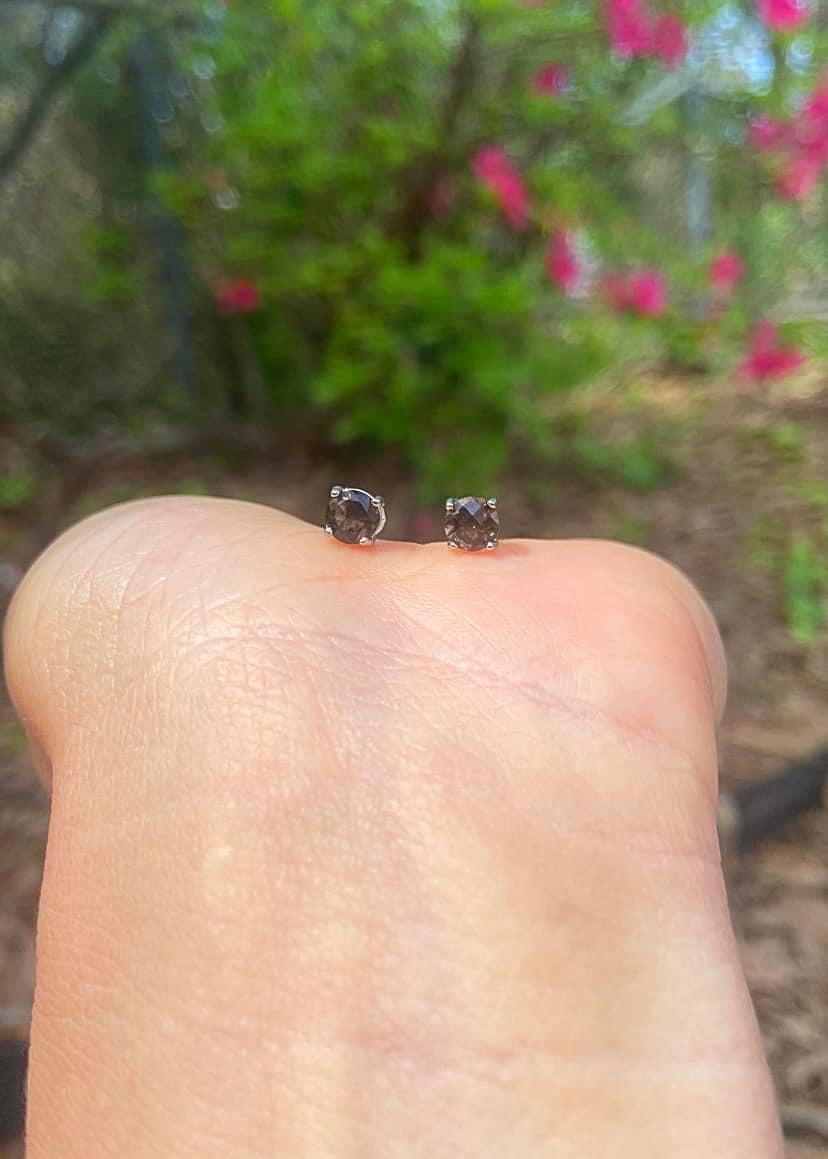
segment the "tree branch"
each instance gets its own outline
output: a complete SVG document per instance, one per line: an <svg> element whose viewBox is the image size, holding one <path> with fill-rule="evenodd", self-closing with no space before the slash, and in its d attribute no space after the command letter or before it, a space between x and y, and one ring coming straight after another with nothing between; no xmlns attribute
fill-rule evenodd
<svg viewBox="0 0 828 1159"><path fill-rule="evenodd" d="M821 804L828 779L828 749L822 749L806 759L791 762L777 775L723 789L720 796L719 811L719 830L723 845L730 850L747 850L763 839L777 834L789 821Z"/></svg>
<svg viewBox="0 0 828 1159"><path fill-rule="evenodd" d="M806 1104L783 1104L780 1108L780 1115L786 1135L801 1134L811 1134L821 1136L828 1141L828 1110L821 1106Z"/></svg>
<svg viewBox="0 0 828 1159"><path fill-rule="evenodd" d="M13 131L7 145L0 153L0 181L8 177L23 157L50 110L56 98L83 65L94 53L103 36L111 24L114 16L106 13L95 13L88 20L81 34L67 53L61 64L49 70L41 86L34 95Z"/></svg>
<svg viewBox="0 0 828 1159"><path fill-rule="evenodd" d="M429 217L429 199L435 184L445 166L458 122L471 90L479 57L481 33L480 21L474 17L469 17L453 63L448 90L437 124L435 146L425 158L419 158L415 166L409 172L409 180L404 188L402 205L388 232L402 241L408 253L413 257L418 253L425 225Z"/></svg>

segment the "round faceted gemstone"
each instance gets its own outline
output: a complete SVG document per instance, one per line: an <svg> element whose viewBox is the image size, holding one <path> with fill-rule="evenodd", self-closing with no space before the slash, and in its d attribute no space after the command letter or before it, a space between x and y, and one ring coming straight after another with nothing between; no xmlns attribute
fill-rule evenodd
<svg viewBox="0 0 828 1159"><path fill-rule="evenodd" d="M367 540L372 541L380 529L382 520L381 510L374 502L374 497L368 492L352 488L344 488L331 496L326 513L326 527L337 540L349 544L356 544Z"/></svg>
<svg viewBox="0 0 828 1159"><path fill-rule="evenodd" d="M499 534L499 519L497 511L484 497L465 497L451 501L451 508L447 507L445 522L445 532L449 545L463 550L476 551L497 545Z"/></svg>

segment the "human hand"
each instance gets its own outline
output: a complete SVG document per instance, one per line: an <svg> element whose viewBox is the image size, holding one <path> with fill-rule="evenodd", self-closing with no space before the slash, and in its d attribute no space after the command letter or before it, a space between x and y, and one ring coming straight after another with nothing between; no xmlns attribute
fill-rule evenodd
<svg viewBox="0 0 828 1159"><path fill-rule="evenodd" d="M38 986L32 1034L28 1159L337 1157L579 1159L780 1159L782 1152L769 1078L732 936L717 852L715 719L724 699L724 665L713 621L690 585L669 566L636 550L605 543L504 541L498 551L473 557L429 547L381 542L373 549L343 549L315 529L274 510L226 501L183 498L142 502L104 512L71 530L38 561L16 594L6 630L7 680L54 796L38 938Z"/></svg>

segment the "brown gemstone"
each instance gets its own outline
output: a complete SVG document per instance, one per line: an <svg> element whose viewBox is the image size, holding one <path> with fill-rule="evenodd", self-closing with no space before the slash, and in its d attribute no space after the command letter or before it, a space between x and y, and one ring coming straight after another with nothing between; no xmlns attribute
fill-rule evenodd
<svg viewBox="0 0 828 1159"><path fill-rule="evenodd" d="M381 502L369 493L359 489L334 487L332 491L326 514L326 531L341 542L349 544L371 543L384 524L384 512Z"/></svg>
<svg viewBox="0 0 828 1159"><path fill-rule="evenodd" d="M466 497L448 500L446 506L445 532L449 546L470 551L476 551L493 548L497 545L499 536L499 519L495 500L478 497Z"/></svg>

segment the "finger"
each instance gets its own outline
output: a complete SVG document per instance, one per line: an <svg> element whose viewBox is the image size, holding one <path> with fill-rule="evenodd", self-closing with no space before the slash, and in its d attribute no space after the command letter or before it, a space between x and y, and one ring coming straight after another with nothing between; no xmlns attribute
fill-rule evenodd
<svg viewBox="0 0 828 1159"><path fill-rule="evenodd" d="M190 499L127 506L82 524L44 555L18 593L7 627L8 678L15 700L53 769L53 816L42 904L30 1095L29 1155L301 1155L612 1154L621 1129L632 1153L758 1158L777 1154L767 1077L729 934L718 872L712 862L713 706L722 685L715 634L692 588L657 560L607 545L506 544L491 558L454 559L443 549L381 544L372 552L342 550L311 528L261 507Z"/></svg>

